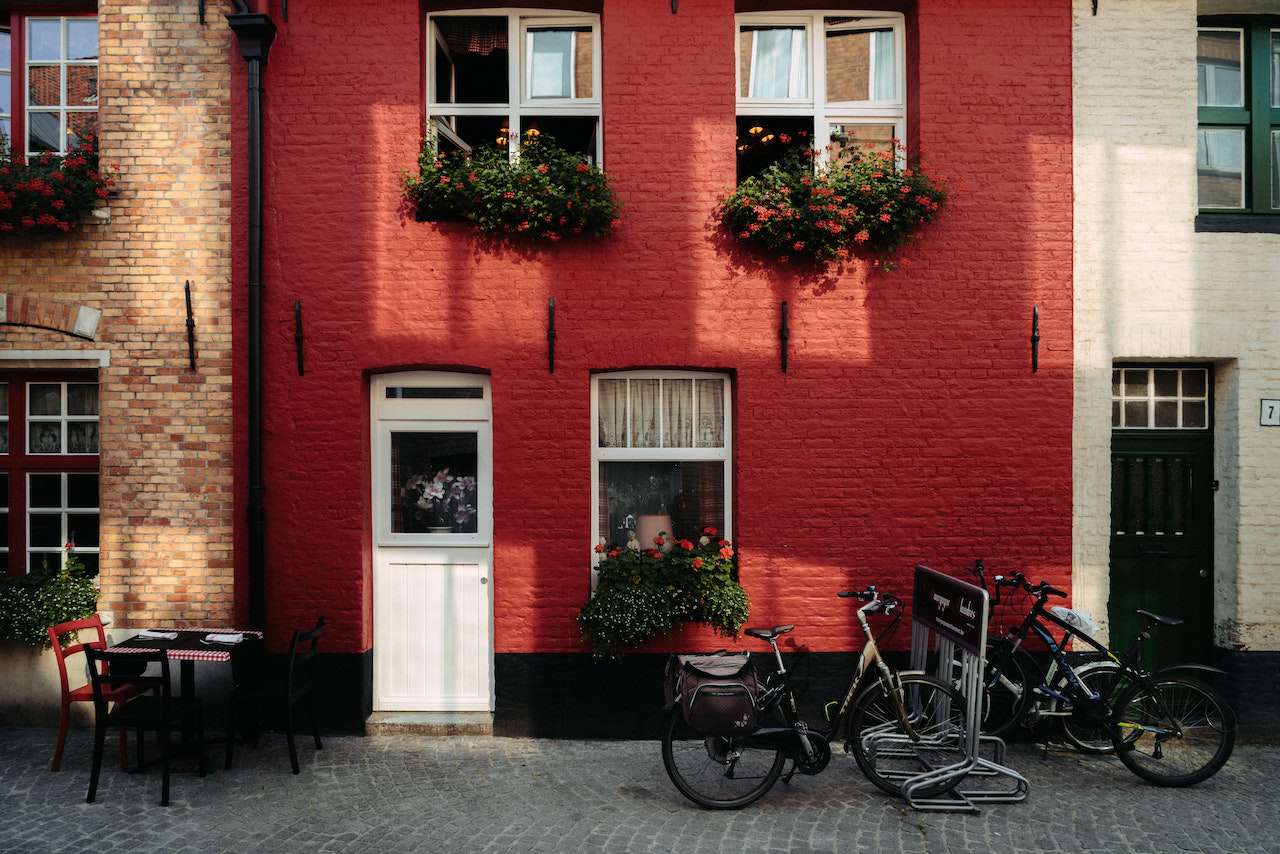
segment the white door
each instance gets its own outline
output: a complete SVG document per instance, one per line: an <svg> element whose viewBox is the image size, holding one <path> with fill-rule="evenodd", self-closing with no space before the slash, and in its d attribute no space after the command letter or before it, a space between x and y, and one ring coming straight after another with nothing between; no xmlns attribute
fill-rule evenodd
<svg viewBox="0 0 1280 854"><path fill-rule="evenodd" d="M413 372L378 376L371 384L373 531L374 710L384 711L490 711L493 707L492 609L491 557L492 539L491 409L489 379L483 375L430 372Z"/></svg>

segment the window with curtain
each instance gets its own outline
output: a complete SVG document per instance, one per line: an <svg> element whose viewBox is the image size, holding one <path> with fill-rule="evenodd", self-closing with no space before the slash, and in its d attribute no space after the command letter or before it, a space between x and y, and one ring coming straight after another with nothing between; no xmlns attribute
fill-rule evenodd
<svg viewBox="0 0 1280 854"><path fill-rule="evenodd" d="M1225 213L1280 214L1280 29L1270 19L1204 19L1196 34L1198 127L1196 143L1198 204L1202 212Z"/></svg>
<svg viewBox="0 0 1280 854"><path fill-rule="evenodd" d="M905 43L903 15L884 12L756 13L738 15L737 44L738 181L759 173L797 146L814 147L825 158L828 146L894 150L905 136Z"/></svg>
<svg viewBox="0 0 1280 854"><path fill-rule="evenodd" d="M496 147L516 156L518 139L532 131L553 137L561 146L598 163L603 151L600 135L600 56L599 19L598 15L528 11L501 12L433 13L427 19L428 124L441 150L472 150L478 147Z"/></svg>
<svg viewBox="0 0 1280 854"><path fill-rule="evenodd" d="M623 548L630 542L647 549L660 532L696 541L705 527L713 527L727 537L730 529L729 502L731 452L727 376L697 372L639 371L600 375L593 379L593 492L597 503L593 526L593 544L603 541Z"/></svg>

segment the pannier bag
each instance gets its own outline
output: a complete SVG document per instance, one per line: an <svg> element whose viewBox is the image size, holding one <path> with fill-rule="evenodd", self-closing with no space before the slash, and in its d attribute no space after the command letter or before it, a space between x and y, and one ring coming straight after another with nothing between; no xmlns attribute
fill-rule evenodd
<svg viewBox="0 0 1280 854"><path fill-rule="evenodd" d="M668 705L679 702L685 723L693 730L703 735L728 736L748 734L758 728L755 701L759 686L755 668L748 653L733 654L717 653L709 655L672 656L668 663L666 684Z"/></svg>

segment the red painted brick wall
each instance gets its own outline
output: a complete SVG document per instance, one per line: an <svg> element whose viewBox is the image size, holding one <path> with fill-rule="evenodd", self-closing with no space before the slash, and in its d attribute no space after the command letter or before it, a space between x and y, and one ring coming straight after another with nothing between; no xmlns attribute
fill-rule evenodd
<svg viewBox="0 0 1280 854"><path fill-rule="evenodd" d="M754 623L797 622L796 641L824 651L858 647L851 608L833 592L872 581L905 596L914 561L957 569L982 556L992 571L1017 569L1067 585L1071 552L1071 15L1067 2L921 1L912 16L911 141L952 187L951 207L909 252L910 267L888 274L856 269L820 282L777 270L741 270L709 225L715 203L734 183L734 26L731 0L683 0L676 16L666 3L606 2L602 18L605 165L625 206L625 223L611 240L538 254L483 248L461 227L416 223L399 209L400 174L414 165L421 121L420 14L416 0L351 4L317 0L295 7L272 52L267 74L266 449L270 624L277 641L322 611L333 625L331 651L356 652L371 645L367 371L398 365L470 365L493 372L496 651L580 651L574 616L587 594L590 518L589 371L651 365L735 370L735 527ZM778 371L778 302L792 304L791 373ZM294 368L292 303L304 300L307 372L299 378ZM557 372L546 372L545 305L550 294L558 300ZM1028 341L1033 303L1043 312L1040 372L1030 374ZM695 634L675 645L718 643ZM242 195L236 233L244 234Z"/></svg>

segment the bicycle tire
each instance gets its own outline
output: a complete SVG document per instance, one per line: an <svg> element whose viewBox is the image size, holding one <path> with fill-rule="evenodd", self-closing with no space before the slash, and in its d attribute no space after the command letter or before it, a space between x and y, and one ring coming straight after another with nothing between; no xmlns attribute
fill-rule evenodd
<svg viewBox="0 0 1280 854"><path fill-rule="evenodd" d="M1003 738L1023 722L1033 698L1032 688L1039 684L1038 669L1024 651L1012 649L1009 645L1000 643L989 651L983 677L983 712L982 733Z"/></svg>
<svg viewBox="0 0 1280 854"><path fill-rule="evenodd" d="M1110 723L1103 717L1090 717L1077 705L1070 716L1062 718L1063 735L1079 752L1092 755L1106 755L1115 752ZM1087 688L1099 694L1104 700L1122 693L1124 689L1117 690L1116 682L1124 677L1124 669L1112 661L1098 661L1079 667L1076 671L1077 675ZM1059 690L1064 690L1068 679L1064 676L1059 682Z"/></svg>
<svg viewBox="0 0 1280 854"><path fill-rule="evenodd" d="M745 748L754 755L759 753L761 761L769 763L762 776L755 778L760 782L733 797L718 797L701 790L686 777L686 773L680 768L681 760L677 758L677 741L683 747L689 747L695 754L698 744L705 753L704 769L715 772L715 765L728 770L727 756L734 749L742 749L739 739L732 739L702 736L690 729L685 723L681 709L678 704L672 711L663 735L662 746L663 762L669 777L681 794L703 808L715 810L741 809L749 805L769 791L780 776L786 759L785 753L781 750L770 751L762 748ZM720 780L733 779L728 773L720 772ZM753 761L752 768L761 767L759 763ZM771 751L773 755L772 761L766 758Z"/></svg>
<svg viewBox="0 0 1280 854"><path fill-rule="evenodd" d="M868 780L885 792L897 796L902 796L900 777L905 773L919 772L919 763L911 759L902 758L902 767L895 767L873 755L872 731L904 734L880 680L863 690L855 700L849 716L848 735L856 763ZM913 688L918 690L924 725L920 729L956 739L963 739L965 716L965 701L963 695L952 686L931 677L909 673L900 677L904 695L909 696ZM955 747L941 747L931 751L928 760L934 768L960 760L964 750L957 741ZM959 785L960 777L918 790L916 797L924 798L939 797ZM950 708L945 720L928 721L937 715L938 695L945 695ZM957 727L959 732L943 732ZM918 726L922 721L912 721Z"/></svg>
<svg viewBox="0 0 1280 854"><path fill-rule="evenodd" d="M1231 756L1236 735L1236 717L1233 709L1217 691L1202 681L1184 675L1170 674L1163 676L1153 676L1147 686L1136 682L1117 702L1113 713L1112 734L1118 757L1135 775L1155 785L1163 787L1186 787L1202 782L1217 773ZM1183 773L1168 773L1173 769L1163 761L1166 745L1190 748L1204 754L1206 748L1213 748L1208 760ZM1160 710L1161 706L1179 720L1182 736L1176 739L1161 739L1143 727L1144 719L1151 721L1151 725L1167 725L1168 719ZM1205 712L1203 722L1197 716L1202 706ZM1139 727L1139 735L1132 734Z"/></svg>

